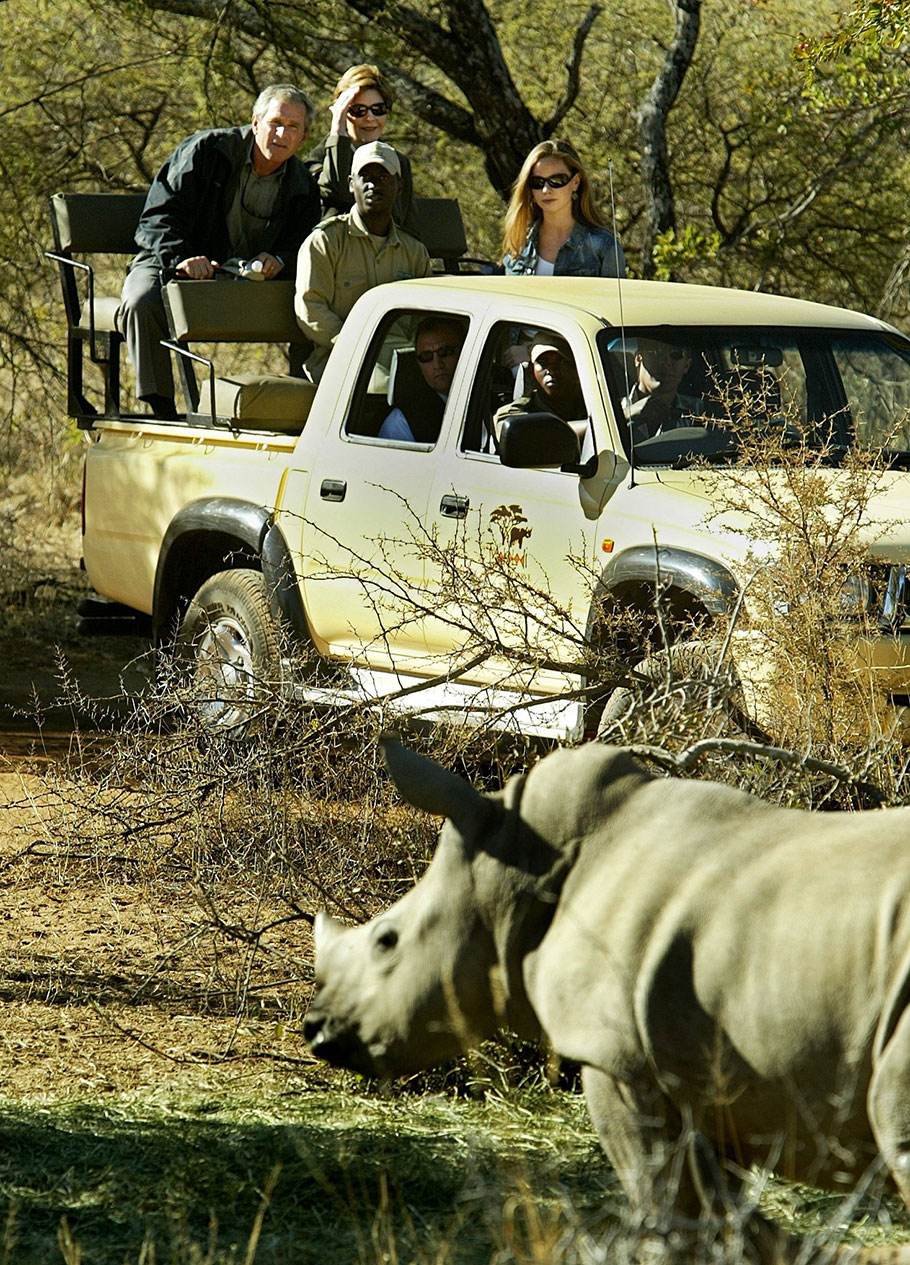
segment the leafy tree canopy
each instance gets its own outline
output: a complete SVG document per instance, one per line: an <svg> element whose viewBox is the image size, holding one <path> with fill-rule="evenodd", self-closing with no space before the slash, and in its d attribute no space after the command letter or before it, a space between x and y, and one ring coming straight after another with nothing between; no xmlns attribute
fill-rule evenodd
<svg viewBox="0 0 910 1265"><path fill-rule="evenodd" d="M314 142L328 129L330 91L339 73L354 62L375 60L394 77L399 95L387 134L411 155L419 192L459 197L473 254L498 254L505 189L530 146L548 133L573 140L591 170L600 201L614 213L632 268L642 273L781 291L905 317L909 253L905 221L908 183L906 36L910 1L863 3L840 17L836 0L805 0L796 15L787 0L716 0L701 11L697 0L520 0L302 0L294 5L258 0L115 0L102 10L88 0L3 0L5 75L0 88L0 313L0 383L14 428L58 412L61 392L50 377L60 369L62 333L55 275L42 256L50 235L43 202L56 188L142 188L179 138L202 127L245 121L258 88L275 79L298 81L312 92L318 105ZM648 149L656 134L670 203L657 217ZM36 363L52 396L37 412L17 382ZM656 133L648 130L648 112L655 99L665 107Z"/></svg>

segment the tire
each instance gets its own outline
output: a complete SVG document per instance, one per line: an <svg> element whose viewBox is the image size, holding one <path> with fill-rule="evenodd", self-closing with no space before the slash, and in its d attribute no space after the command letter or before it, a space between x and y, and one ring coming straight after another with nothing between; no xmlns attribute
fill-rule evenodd
<svg viewBox="0 0 910 1265"><path fill-rule="evenodd" d="M677 706L697 717L706 716L705 707L714 695L712 706L716 708L724 726L758 740L768 740L766 736L747 712L741 684L734 668L728 663L718 675L713 660L715 651L697 640L675 644L670 653L670 664L666 650L656 651L634 665L633 671L640 684L617 687L605 701L597 729L597 740L615 741L624 734L623 721L633 718L637 706L647 703L667 677L671 664L675 679L688 678L694 685L688 696L680 696ZM704 693L697 687L700 680L704 682Z"/></svg>
<svg viewBox="0 0 910 1265"><path fill-rule="evenodd" d="M632 689L620 686L613 690L605 702L597 725L596 736L598 740L602 740L610 734L614 724L630 712L636 700L636 695Z"/></svg>
<svg viewBox="0 0 910 1265"><path fill-rule="evenodd" d="M180 679L189 692L189 705L207 730L238 737L244 736L257 714L277 692L281 665L276 624L272 615L266 584L261 573L248 568L218 572L202 585L190 603L181 622L176 639L176 657Z"/></svg>

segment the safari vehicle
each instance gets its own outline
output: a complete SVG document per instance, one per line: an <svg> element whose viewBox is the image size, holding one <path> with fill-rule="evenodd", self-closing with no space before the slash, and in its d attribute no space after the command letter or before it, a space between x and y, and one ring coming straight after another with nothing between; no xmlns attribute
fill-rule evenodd
<svg viewBox="0 0 910 1265"><path fill-rule="evenodd" d="M83 557L89 580L106 604L92 611L149 618L156 644L176 647L192 672L209 685L208 716L213 725L243 725L264 682L279 682L282 693L332 703L387 699L424 716L511 726L527 734L577 738L592 721L585 700L584 647L601 601L648 607L658 578L674 613L707 621L731 612L741 593L746 554L763 545L708 517L738 443L733 391L772 425L794 426L826 446L833 472L848 443L889 449L892 463L873 517L892 524L869 543L876 564L861 585L845 577L845 599L876 626L862 653L882 692L903 706L910 684L907 566L910 561L910 433L904 420L910 408L910 341L879 320L849 311L764 294L655 282L446 274L377 287L362 298L346 322L318 386L277 374L221 375L216 366L223 340L289 342L294 336L293 314L274 312L278 283L173 282L166 288L175 350L185 371L186 413L174 423L111 408L79 414L89 440L85 461ZM414 329L427 314L454 316L467 328L438 435L422 443L378 438L381 423L392 407L415 408ZM505 366L510 347L555 336L568 346L584 404L570 421L540 410L495 423L497 412L528 391L521 372ZM623 401L634 393L638 345L650 338L690 359L678 396L699 406L653 435L626 420ZM300 647L333 670L311 680L294 665ZM203 361L199 385L190 372Z"/></svg>

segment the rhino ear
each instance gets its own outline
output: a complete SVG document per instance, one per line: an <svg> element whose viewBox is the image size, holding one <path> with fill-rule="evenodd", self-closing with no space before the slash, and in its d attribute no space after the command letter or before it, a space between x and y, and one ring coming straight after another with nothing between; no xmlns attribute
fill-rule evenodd
<svg viewBox="0 0 910 1265"><path fill-rule="evenodd" d="M388 770L398 790L409 803L432 814L448 818L456 825L466 841L473 842L479 829L497 811L494 802L474 789L468 782L429 759L405 747L395 735L388 734L381 737L380 744Z"/></svg>

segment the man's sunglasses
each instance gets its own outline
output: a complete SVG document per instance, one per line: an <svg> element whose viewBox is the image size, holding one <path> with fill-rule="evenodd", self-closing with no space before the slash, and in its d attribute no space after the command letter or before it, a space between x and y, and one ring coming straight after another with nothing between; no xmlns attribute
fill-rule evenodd
<svg viewBox="0 0 910 1265"><path fill-rule="evenodd" d="M651 358L655 360L662 360L676 362L691 359L691 353L688 349L667 347L665 348L648 348L642 351L642 356Z"/></svg>
<svg viewBox="0 0 910 1265"><path fill-rule="evenodd" d="M379 102L371 105L360 104L351 105L347 110L347 115L352 118L359 119L365 117L369 112L377 117L385 116L388 112L388 106L383 102Z"/></svg>
<svg viewBox="0 0 910 1265"><path fill-rule="evenodd" d="M532 190L539 191L549 186L552 189L562 189L573 177L574 173L567 173L563 172L554 174L546 177L533 175L529 177L528 183Z"/></svg>
<svg viewBox="0 0 910 1265"><path fill-rule="evenodd" d="M419 363L424 364L428 364L436 357L443 359L458 355L461 346L455 345L444 345L433 349L430 349L416 353L416 358Z"/></svg>

